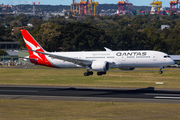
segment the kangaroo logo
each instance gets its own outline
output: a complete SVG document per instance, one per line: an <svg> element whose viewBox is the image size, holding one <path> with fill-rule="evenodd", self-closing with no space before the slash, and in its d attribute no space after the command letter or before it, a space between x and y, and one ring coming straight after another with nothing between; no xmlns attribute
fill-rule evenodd
<svg viewBox="0 0 180 120"><path fill-rule="evenodd" d="M35 47L32 43L28 42L25 38L24 40L26 43L26 45L27 43L30 48L31 46L31 49L36 51L42 48L38 47L40 46ZM42 60L42 59L37 53L33 51L33 54Z"/></svg>

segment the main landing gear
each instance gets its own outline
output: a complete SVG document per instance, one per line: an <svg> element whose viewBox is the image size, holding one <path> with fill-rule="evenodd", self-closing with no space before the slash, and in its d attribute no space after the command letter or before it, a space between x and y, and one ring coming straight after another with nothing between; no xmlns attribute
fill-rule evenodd
<svg viewBox="0 0 180 120"><path fill-rule="evenodd" d="M84 77L85 76L93 75L93 72L92 71L88 71L84 73Z"/></svg>
<svg viewBox="0 0 180 120"><path fill-rule="evenodd" d="M86 66L87 72L84 73L84 77L85 76L93 75L93 72L89 70L92 69L88 66Z"/></svg>
<svg viewBox="0 0 180 120"><path fill-rule="evenodd" d="M98 77L99 76L104 75L107 73L105 72L97 72Z"/></svg>
<svg viewBox="0 0 180 120"><path fill-rule="evenodd" d="M84 73L84 77L85 76L93 75L93 71L90 71L90 67L87 66L87 68L86 66L87 72ZM107 74L106 73L106 71L104 72L99 72L98 70L97 75L99 76Z"/></svg>
<svg viewBox="0 0 180 120"><path fill-rule="evenodd" d="M164 69L164 67L160 67L159 74L162 74L163 73L162 69Z"/></svg>
<svg viewBox="0 0 180 120"><path fill-rule="evenodd" d="M93 75L93 72L92 71L88 71L84 73L84 77L85 76ZM99 76L104 75L107 73L105 72L97 72L98 77Z"/></svg>

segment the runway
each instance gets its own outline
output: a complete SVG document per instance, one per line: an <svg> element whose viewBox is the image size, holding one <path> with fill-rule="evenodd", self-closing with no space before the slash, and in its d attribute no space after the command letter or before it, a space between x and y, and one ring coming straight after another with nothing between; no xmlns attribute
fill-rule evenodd
<svg viewBox="0 0 180 120"><path fill-rule="evenodd" d="M58 100L79 101L103 101L110 102L132 102L153 103L180 103L180 90L161 90L159 89L157 90L151 87L147 88L138 89L118 88L93 88L73 87L63 87L43 86L7 86L1 85L0 88L0 99L25 99L46 100Z"/></svg>

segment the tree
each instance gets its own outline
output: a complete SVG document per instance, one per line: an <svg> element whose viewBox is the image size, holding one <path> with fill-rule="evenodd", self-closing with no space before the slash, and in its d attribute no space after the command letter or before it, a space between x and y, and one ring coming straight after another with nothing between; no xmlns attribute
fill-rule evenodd
<svg viewBox="0 0 180 120"><path fill-rule="evenodd" d="M1 49L0 50L0 55L7 55L6 51Z"/></svg>
<svg viewBox="0 0 180 120"><path fill-rule="evenodd" d="M56 22L55 24L51 23L45 23L43 24L42 25L35 28L36 29L32 31L32 34L35 38L45 50L52 51L57 51L59 46L61 31L58 30L61 28L61 25L58 25Z"/></svg>
<svg viewBox="0 0 180 120"><path fill-rule="evenodd" d="M5 35L6 31L4 26L2 25L0 25L0 41L4 41L3 36Z"/></svg>
<svg viewBox="0 0 180 120"><path fill-rule="evenodd" d="M30 22L33 26L37 26L42 24L43 22L43 20L39 18L32 18L29 20L29 24Z"/></svg>
<svg viewBox="0 0 180 120"><path fill-rule="evenodd" d="M135 30L130 27L126 27L123 31L120 32L122 33L117 35L118 39L117 40L118 48L122 49L123 50L137 50L144 49L147 38L147 37L144 33L140 32L139 32Z"/></svg>
<svg viewBox="0 0 180 120"><path fill-rule="evenodd" d="M180 33L180 28L177 29L172 31L168 36L166 40L166 42L168 46L167 48L170 54L179 54L180 46L180 38L179 31Z"/></svg>
<svg viewBox="0 0 180 120"><path fill-rule="evenodd" d="M147 44L148 48L149 48L153 50L163 51L164 52L168 52L167 49L168 49L167 46L166 42L164 38L160 33L163 31L158 29L157 29L153 27L148 27L150 28L146 28L143 32L146 34L147 34L148 39ZM163 32L166 33L165 29Z"/></svg>
<svg viewBox="0 0 180 120"><path fill-rule="evenodd" d="M4 36L5 35L5 31L7 30L5 30L6 28L2 25L0 25L0 37Z"/></svg>
<svg viewBox="0 0 180 120"><path fill-rule="evenodd" d="M99 27L93 26L92 25L85 23L81 23L77 22L75 23L69 23L65 26L63 26L61 30L62 32L63 47L67 50L70 51L68 50L75 51L73 50L77 51L98 50L102 50L104 46L109 47L110 47L110 44L108 43L111 43L112 39L110 36L106 35L104 30L97 28Z"/></svg>
<svg viewBox="0 0 180 120"><path fill-rule="evenodd" d="M59 17L55 17L57 18L50 19L46 22L49 23L56 23L60 25L66 25L67 21L66 22L65 18Z"/></svg>

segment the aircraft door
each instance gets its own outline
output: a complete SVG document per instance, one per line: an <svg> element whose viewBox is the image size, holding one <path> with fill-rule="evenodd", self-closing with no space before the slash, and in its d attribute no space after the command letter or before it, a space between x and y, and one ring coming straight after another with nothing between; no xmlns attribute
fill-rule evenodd
<svg viewBox="0 0 180 120"><path fill-rule="evenodd" d="M155 53L153 56L153 61L157 61L157 55Z"/></svg>
<svg viewBox="0 0 180 120"><path fill-rule="evenodd" d="M123 63L124 62L126 61L125 56L121 56L123 57L121 59Z"/></svg>

